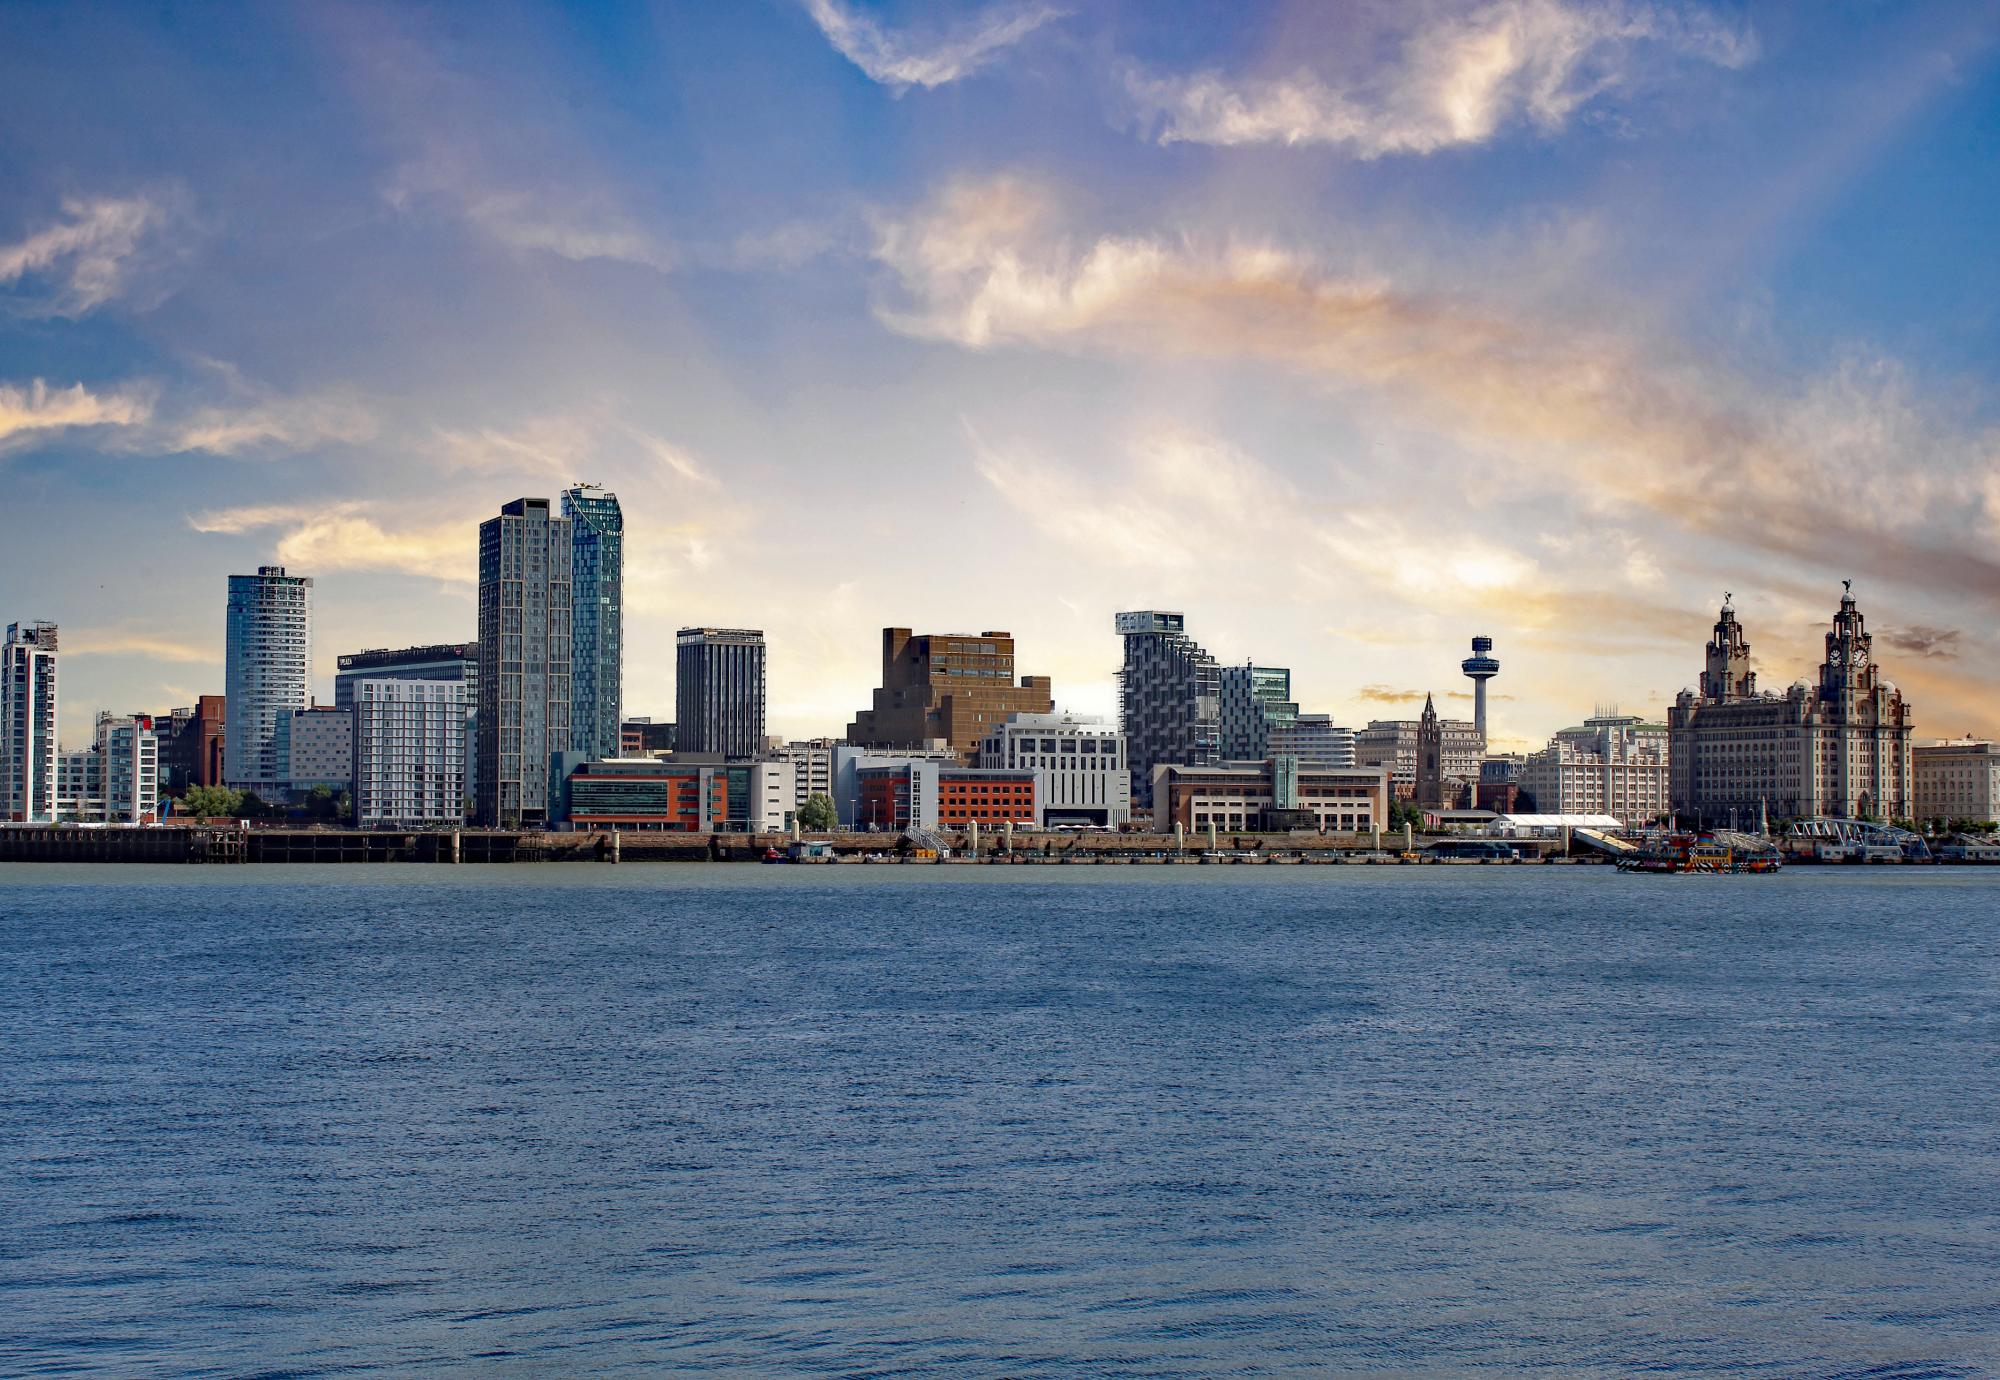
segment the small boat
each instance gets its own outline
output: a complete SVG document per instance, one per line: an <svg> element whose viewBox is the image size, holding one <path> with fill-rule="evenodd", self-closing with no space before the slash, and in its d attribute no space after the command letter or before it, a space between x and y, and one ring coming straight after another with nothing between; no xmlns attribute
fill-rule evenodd
<svg viewBox="0 0 2000 1380"><path fill-rule="evenodd" d="M1723 832L1671 835L1617 861L1619 871L1661 874L1703 874L1774 873L1781 869L1782 857L1771 843L1750 835Z"/></svg>

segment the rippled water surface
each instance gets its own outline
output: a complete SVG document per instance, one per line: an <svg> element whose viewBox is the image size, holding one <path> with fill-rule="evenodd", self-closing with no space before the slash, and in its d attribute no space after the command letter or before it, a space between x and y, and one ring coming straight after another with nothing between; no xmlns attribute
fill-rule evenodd
<svg viewBox="0 0 2000 1380"><path fill-rule="evenodd" d="M2000 1373L2000 874L1794 871L1775 878L1625 878L1601 869L971 869L577 865L504 868L0 868L0 1372L212 1375L1031 1372L1207 1376L1282 1372L1950 1376Z"/></svg>

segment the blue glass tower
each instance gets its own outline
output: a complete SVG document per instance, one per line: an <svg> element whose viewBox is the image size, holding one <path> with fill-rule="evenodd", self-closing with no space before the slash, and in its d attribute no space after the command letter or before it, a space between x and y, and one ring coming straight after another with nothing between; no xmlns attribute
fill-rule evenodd
<svg viewBox="0 0 2000 1380"><path fill-rule="evenodd" d="M577 485L562 493L562 514L571 521L573 554L571 749L592 758L616 757L620 751L622 646L622 512L616 495L598 486Z"/></svg>

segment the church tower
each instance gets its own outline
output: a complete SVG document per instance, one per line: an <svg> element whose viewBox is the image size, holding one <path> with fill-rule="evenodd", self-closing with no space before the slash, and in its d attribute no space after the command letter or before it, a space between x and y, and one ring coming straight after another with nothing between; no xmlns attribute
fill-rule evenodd
<svg viewBox="0 0 2000 1380"><path fill-rule="evenodd" d="M1428 693L1418 730L1414 802L1419 809L1443 809L1442 728L1431 697Z"/></svg>
<svg viewBox="0 0 2000 1380"><path fill-rule="evenodd" d="M1755 674L1750 667L1750 649L1731 603L1732 596L1725 592L1725 598L1706 650L1705 669L1701 679L1701 698L1714 703L1751 698L1755 693Z"/></svg>

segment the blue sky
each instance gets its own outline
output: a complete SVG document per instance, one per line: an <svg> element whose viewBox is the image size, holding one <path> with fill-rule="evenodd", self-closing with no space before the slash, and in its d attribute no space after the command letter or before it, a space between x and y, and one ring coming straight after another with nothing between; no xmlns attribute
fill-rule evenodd
<svg viewBox="0 0 2000 1380"><path fill-rule="evenodd" d="M0 618L56 618L65 628L65 726L74 737L96 708L164 709L220 687L224 577L275 560L317 577L322 692L340 651L472 636L476 524L506 500L589 479L621 493L630 530L627 707L669 715L673 629L688 622L768 629L774 730L837 733L874 685L879 626L1014 631L1024 672L1051 674L1065 706L1112 710L1116 609L1174 606L1219 657L1291 665L1303 704L1357 724L1463 688L1455 666L1476 631L1497 639L1496 736L1526 748L1603 702L1656 712L1693 678L1721 591L1733 590L1769 686L1807 674L1844 578L1853 578L1889 673L1913 698L1921 736L1999 731L1993 615L2000 598L2000 254L2000 4L1771 5L1531 0L1202 5L747 0L733 5L11 5L0 11L0 459L11 519L0 545Z"/></svg>

